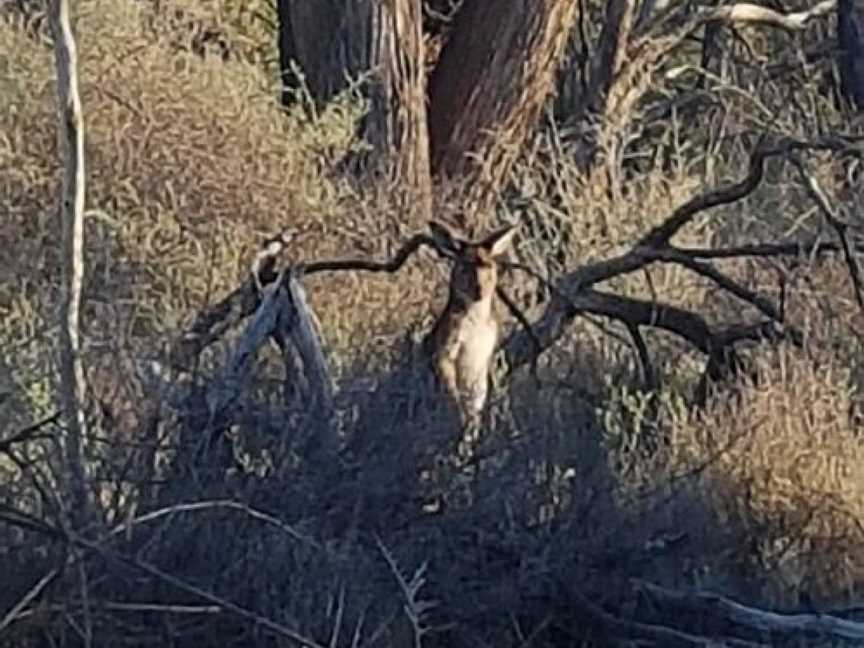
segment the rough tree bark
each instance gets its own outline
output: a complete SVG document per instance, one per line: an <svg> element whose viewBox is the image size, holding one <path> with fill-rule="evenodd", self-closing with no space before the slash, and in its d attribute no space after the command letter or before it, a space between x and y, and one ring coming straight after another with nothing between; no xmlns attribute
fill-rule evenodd
<svg viewBox="0 0 864 648"><path fill-rule="evenodd" d="M293 31L291 40L280 38L280 45L287 44L293 45L293 51L280 53L286 57L295 56L303 72L304 80L309 92L318 105L323 105L348 86L349 80L358 78L372 67L370 42L372 38L371 27L373 0L319 0L312 2L301 0L279 0L278 12L284 24L290 25Z"/></svg>
<svg viewBox="0 0 864 648"><path fill-rule="evenodd" d="M431 211L430 173L441 178L458 178L469 190L463 201L463 213L482 213L497 194L524 139L536 123L554 82L554 74L576 14L576 4L570 0L512 0L502 3L486 0L458 3L447 2L447 7L458 6L445 44L426 88L422 1L418 0L323 0L313 3L297 0L280 0L281 24L292 29L293 39L279 37L284 56L296 56L311 95L321 105L347 86L348 80L373 72L366 89L371 109L360 130L373 147L373 161L386 160L417 197L424 215Z"/></svg>
<svg viewBox="0 0 864 648"><path fill-rule="evenodd" d="M500 189L523 141L536 123L553 84L556 68L562 56L576 13L576 3L571 0L474 0L463 4L455 17L451 34L430 77L429 98L429 128L432 171L434 176L465 179L469 192L464 203L465 211L482 212Z"/></svg>
<svg viewBox="0 0 864 648"><path fill-rule="evenodd" d="M294 57L302 70L308 90L318 105L323 105L355 80L364 78L362 86L370 103L370 110L360 127L361 135L372 145L373 155L361 166L392 170L411 191L413 207L428 216L431 198L426 120L424 53L421 0L321 0L314 2L303 0L280 0L281 24L292 29L291 39L287 34L280 34L281 59Z"/></svg>
<svg viewBox="0 0 864 648"><path fill-rule="evenodd" d="M371 85L371 106L363 126L365 138L382 157L388 151L395 152L390 167L409 189L411 198L418 201L419 215L426 219L431 215L431 185L426 106L426 79L421 0L395 0L377 4L374 9L372 36L372 60L378 62L377 78Z"/></svg>
<svg viewBox="0 0 864 648"><path fill-rule="evenodd" d="M82 520L88 508L85 463L86 421L83 406L85 395L84 373L80 355L79 322L84 260L83 239L85 180L82 107L78 90L76 46L70 23L68 0L52 0L49 9L49 21L53 37L57 76L60 148L63 165L63 175L60 209L62 236L62 283L59 314L60 358L60 389L64 412L65 430L62 440L65 485L71 498L69 514L73 522Z"/></svg>

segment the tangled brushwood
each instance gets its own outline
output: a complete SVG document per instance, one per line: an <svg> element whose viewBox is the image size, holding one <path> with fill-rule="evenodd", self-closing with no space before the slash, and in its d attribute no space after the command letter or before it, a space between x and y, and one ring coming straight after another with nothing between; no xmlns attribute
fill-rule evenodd
<svg viewBox="0 0 864 648"><path fill-rule="evenodd" d="M852 646L864 644L864 398L864 299L861 172L864 154L854 47L861 10L847 2L790 3L786 10L740 2L702 9L686 3L547 0L507 5L495 25L483 20L480 0L334 4L169 0L0 0L0 242L7 258L0 273L0 646L301 646L339 648L502 646Z"/></svg>

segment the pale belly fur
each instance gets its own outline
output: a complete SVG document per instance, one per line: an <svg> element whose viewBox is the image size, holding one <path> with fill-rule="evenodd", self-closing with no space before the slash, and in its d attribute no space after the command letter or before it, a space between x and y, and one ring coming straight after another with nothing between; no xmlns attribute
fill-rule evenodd
<svg viewBox="0 0 864 648"><path fill-rule="evenodd" d="M459 351L456 361L456 365L458 385L464 405L473 413L479 413L484 406L488 390L488 372L497 339L497 326L493 320L479 321L472 319L463 325Z"/></svg>

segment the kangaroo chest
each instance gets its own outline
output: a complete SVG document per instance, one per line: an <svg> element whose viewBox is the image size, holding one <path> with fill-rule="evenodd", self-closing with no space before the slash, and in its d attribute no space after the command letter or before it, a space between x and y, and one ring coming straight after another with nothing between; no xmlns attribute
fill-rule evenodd
<svg viewBox="0 0 864 648"><path fill-rule="evenodd" d="M468 388L481 381L485 387L490 362L495 348L497 338L497 325L494 319L474 317L468 316L463 322L459 332L458 349L455 357L457 373L457 378L463 388Z"/></svg>
<svg viewBox="0 0 864 648"><path fill-rule="evenodd" d="M480 412L484 407L488 392L489 367L497 339L497 322L486 313L469 311L460 320L457 328L451 330L443 350L444 356L451 365L452 379L455 383L450 385L454 395L467 411L475 414Z"/></svg>

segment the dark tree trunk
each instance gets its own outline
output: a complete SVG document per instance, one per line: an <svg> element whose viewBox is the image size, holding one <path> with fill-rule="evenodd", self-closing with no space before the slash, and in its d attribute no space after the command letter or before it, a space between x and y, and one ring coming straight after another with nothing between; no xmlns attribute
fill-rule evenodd
<svg viewBox="0 0 864 648"><path fill-rule="evenodd" d="M289 56L291 46L313 100L322 106L355 80L363 79L361 86L370 104L369 112L361 124L361 136L372 145L373 154L354 166L392 172L404 182L411 195L410 206L428 216L431 206L430 180L426 123L424 48L422 29L421 0L315 0L283 0L284 22L291 25L292 39L280 37L280 47L285 43L285 56Z"/></svg>
<svg viewBox="0 0 864 648"><path fill-rule="evenodd" d="M307 88L318 105L324 105L338 93L348 87L349 81L358 77L369 70L372 62L370 44L373 0L314 0L282 0L288 7L284 10L286 21L291 23L293 38L289 41L293 46L296 59L302 70Z"/></svg>
<svg viewBox="0 0 864 648"><path fill-rule="evenodd" d="M414 199L410 206L427 215L431 208L430 169L441 178L457 178L471 189L465 197L465 209L483 212L499 191L523 141L535 125L553 84L554 76L576 14L576 3L570 0L473 0L462 4L453 19L427 91L425 80L422 0L316 0L282 0L289 5L283 22L292 26L293 42L285 39L285 47L292 45L309 90L316 102L322 105L347 86L348 80L372 73L363 86L371 108L361 127L362 134L372 145L374 158L361 166L379 169L382 161L408 186Z"/></svg>
<svg viewBox="0 0 864 648"><path fill-rule="evenodd" d="M840 0L838 4L838 43L841 51L840 62L841 91L844 97L858 110L864 110L864 6L855 0Z"/></svg>
<svg viewBox="0 0 864 648"><path fill-rule="evenodd" d="M378 62L378 72L370 88L370 110L362 126L363 135L377 153L380 160L388 162L388 166L407 187L412 202L407 205L418 210L418 215L425 218L431 215L431 192L426 103L425 99L426 79L421 0L398 0L378 3L373 10L371 50L371 60Z"/></svg>
<svg viewBox="0 0 864 648"><path fill-rule="evenodd" d="M721 22L715 21L707 24L704 29L703 44L700 65L702 72L699 76L696 87L701 90L710 87L709 76L722 79L724 60L724 44L726 32Z"/></svg>
<svg viewBox="0 0 864 648"><path fill-rule="evenodd" d="M281 82L282 82L281 103L284 107L289 107L293 102L295 93L299 86L299 81L292 69L292 64L296 64L298 58L291 15L290 0L278 0L277 8L278 20L278 42Z"/></svg>
<svg viewBox="0 0 864 648"><path fill-rule="evenodd" d="M430 79L429 98L429 128L432 171L436 177L465 179L469 192L465 199L466 210L483 212L497 194L521 145L537 121L553 84L555 74L576 14L576 3L572 0L472 0L463 4L455 17L452 30Z"/></svg>

